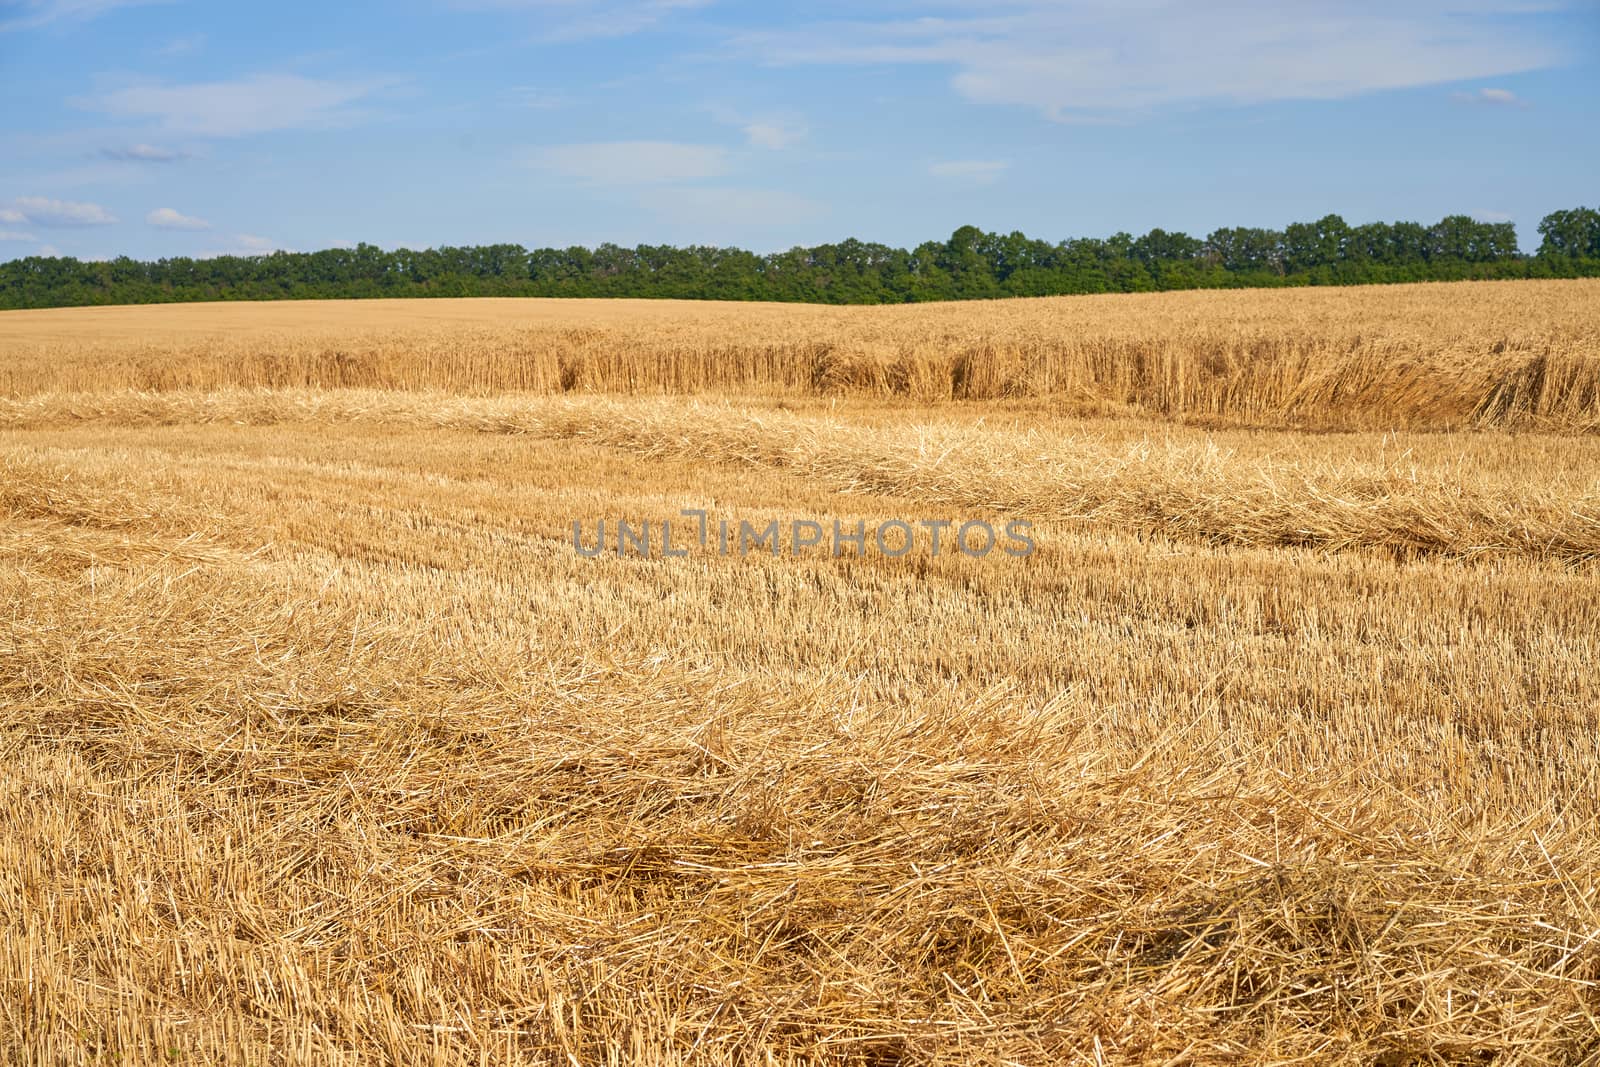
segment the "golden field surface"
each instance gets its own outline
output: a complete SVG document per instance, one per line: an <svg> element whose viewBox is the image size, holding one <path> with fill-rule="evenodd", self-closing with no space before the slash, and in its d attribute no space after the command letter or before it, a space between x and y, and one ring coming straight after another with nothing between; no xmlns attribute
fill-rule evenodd
<svg viewBox="0 0 1600 1067"><path fill-rule="evenodd" d="M99 308L0 314L0 1055L12 1063L1045 1064L1600 1064L1600 352L1600 283L1553 282L1078 298L892 308L488 300ZM1031 521L1035 553L719 552L691 542L686 558L576 552L572 524L675 520L686 507L734 521Z"/></svg>
<svg viewBox="0 0 1600 1067"><path fill-rule="evenodd" d="M1429 284L1352 288L1144 294L873 307L626 300L607 301L506 299L278 302L6 312L0 335L0 396L63 391L313 387L430 390L478 396L504 392L862 396L930 401L1047 398L1059 410L1082 414L1146 413L1192 422L1324 429L1593 428L1600 425L1600 280Z"/></svg>

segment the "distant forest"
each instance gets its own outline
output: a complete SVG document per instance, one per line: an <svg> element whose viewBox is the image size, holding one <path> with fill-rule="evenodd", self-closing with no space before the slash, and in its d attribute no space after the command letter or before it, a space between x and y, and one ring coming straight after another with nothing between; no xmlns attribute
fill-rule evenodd
<svg viewBox="0 0 1600 1067"><path fill-rule="evenodd" d="M1125 234L1055 243L964 226L943 242L927 242L911 250L852 240L762 255L734 248L651 246L528 250L515 244L386 251L370 244L307 253L85 262L65 257L27 257L0 264L0 308L239 300L460 296L638 297L865 304L1184 289L1335 285L1443 280L1600 276L1600 210L1579 208L1551 213L1540 224L1541 245L1535 255L1521 254L1513 225L1450 215L1431 227L1407 221L1350 226L1337 214L1282 229L1223 228L1203 238L1156 229L1138 238Z"/></svg>

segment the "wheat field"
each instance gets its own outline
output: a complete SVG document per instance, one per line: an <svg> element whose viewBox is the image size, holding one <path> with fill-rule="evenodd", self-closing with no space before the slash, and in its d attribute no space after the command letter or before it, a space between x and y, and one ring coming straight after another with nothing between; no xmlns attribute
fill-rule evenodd
<svg viewBox="0 0 1600 1067"><path fill-rule="evenodd" d="M1048 399L1057 410L1079 414L1150 414L1191 423L1314 429L1594 428L1600 425L1600 280L1488 282L1321 289L1137 294L926 305L846 307L700 302L477 299L285 302L7 312L0 336L0 396L107 389L153 391L312 387L429 390L479 396L505 392L870 397L927 401Z"/></svg>
<svg viewBox="0 0 1600 1067"><path fill-rule="evenodd" d="M99 308L0 315L0 1057L21 1064L1600 1064L1600 371L1600 282L1550 282L1075 298L893 308L490 300ZM761 523L1031 522L1032 555L847 551L581 555L573 523L675 521L685 508Z"/></svg>

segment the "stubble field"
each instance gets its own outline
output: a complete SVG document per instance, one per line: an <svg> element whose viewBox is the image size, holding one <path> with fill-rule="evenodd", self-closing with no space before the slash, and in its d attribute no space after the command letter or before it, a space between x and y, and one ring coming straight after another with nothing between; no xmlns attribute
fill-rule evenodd
<svg viewBox="0 0 1600 1067"><path fill-rule="evenodd" d="M1595 282L1162 295L861 309L630 302L446 301L106 308L0 314L0 1056L19 1063L1086 1063L1600 1064L1600 288ZM1031 521L1033 555L803 551L580 556L572 523L670 521L687 507L750 522Z"/></svg>

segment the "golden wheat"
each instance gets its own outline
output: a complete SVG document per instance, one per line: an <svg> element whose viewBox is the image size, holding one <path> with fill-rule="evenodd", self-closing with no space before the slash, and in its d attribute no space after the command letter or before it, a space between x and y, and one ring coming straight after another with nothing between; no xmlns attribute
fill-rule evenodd
<svg viewBox="0 0 1600 1067"><path fill-rule="evenodd" d="M925 306L847 308L656 301L471 300L347 301L61 309L0 315L0 396L116 388L152 391L246 387L429 389L453 392L762 393L955 399L1046 398L1080 413L1141 412L1197 420L1323 428L1424 429L1477 425L1591 429L1600 424L1600 280L1434 284L1372 288L1054 298Z"/></svg>
<svg viewBox="0 0 1600 1067"><path fill-rule="evenodd" d="M19 1063L1193 1064L1594 1064L1600 1056L1600 441L1547 418L1542 432L1415 432L1473 418L1469 410L1346 393L1317 423L1359 426L1395 418L1396 432L1309 434L1254 426L1294 423L1286 392L1181 412L1234 427L1180 426L1127 396L880 399L871 387L826 390L779 360L772 338L869 329L917 335L932 364L978 336L1039 329L1051 302L856 311L542 303L545 331L593 329L617 368L684 351L715 371L708 336L771 353L771 377L512 390L503 338L528 326L482 327L452 365L450 332L511 304L416 304L368 353L393 379L323 389L291 373L261 380L252 351L308 360L349 324L350 306L308 306L300 340L270 341L280 306L108 310L18 341L48 316L0 318L0 1056ZM1420 286L1405 293L1184 294L1146 340L1169 327L1218 338L1230 319L1306 350L1411 330L1421 364L1497 333L1585 366L1593 288ZM572 522L673 520L686 507L753 521L1028 518L1034 555L724 554L694 543L684 559L572 550ZM1164 298L1086 302L1077 334L1137 340ZM200 339L233 323L240 333L212 350Z"/></svg>

